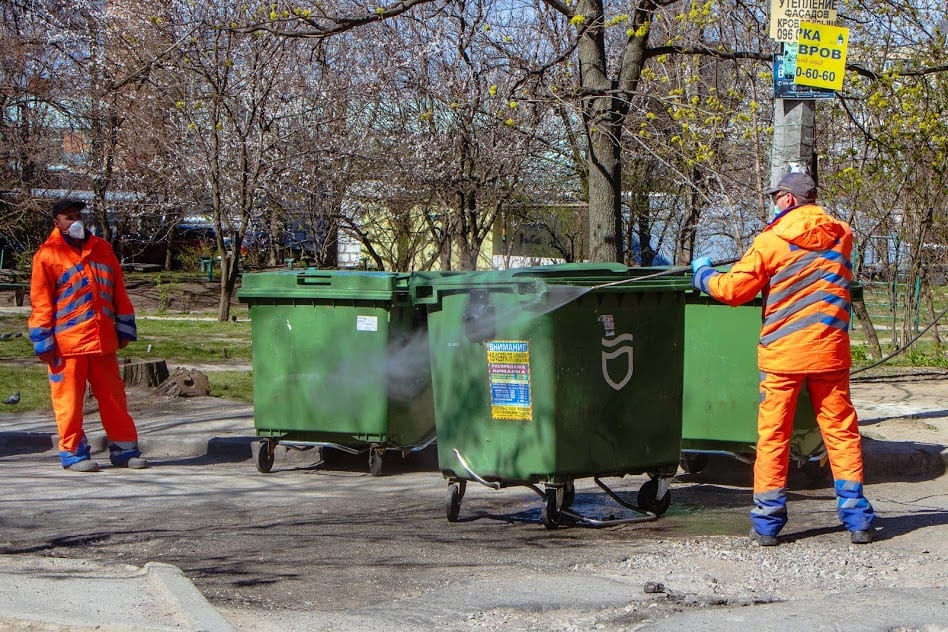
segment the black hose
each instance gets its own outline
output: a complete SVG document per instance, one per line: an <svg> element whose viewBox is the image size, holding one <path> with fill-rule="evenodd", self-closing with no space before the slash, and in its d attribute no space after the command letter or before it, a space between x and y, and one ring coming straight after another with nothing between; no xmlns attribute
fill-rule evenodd
<svg viewBox="0 0 948 632"><path fill-rule="evenodd" d="M625 284L627 283L680 274L691 270L691 265L683 266L666 269L656 273L624 279L598 285L591 288L593 290ZM740 259L732 259L712 262L709 266L713 267L722 266L732 264Z"/></svg>

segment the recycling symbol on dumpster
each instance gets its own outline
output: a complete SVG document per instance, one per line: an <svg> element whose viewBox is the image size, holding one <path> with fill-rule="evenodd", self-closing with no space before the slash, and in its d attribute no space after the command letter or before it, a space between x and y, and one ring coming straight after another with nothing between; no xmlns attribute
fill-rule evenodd
<svg viewBox="0 0 948 632"><path fill-rule="evenodd" d="M601 315L598 319L604 328L604 336L601 340L602 345L601 358L602 375L606 383L612 388L617 391L621 390L631 379L633 372L633 336L630 332L616 336L614 319L612 315ZM612 378L610 366L623 363L621 358L625 358L625 372L622 378L617 381Z"/></svg>

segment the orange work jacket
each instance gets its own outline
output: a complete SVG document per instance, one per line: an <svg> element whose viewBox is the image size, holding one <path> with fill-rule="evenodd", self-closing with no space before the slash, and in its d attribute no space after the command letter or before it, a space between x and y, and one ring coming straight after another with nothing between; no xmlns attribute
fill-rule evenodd
<svg viewBox="0 0 948 632"><path fill-rule="evenodd" d="M127 293L121 268L109 242L90 234L80 250L66 243L59 230L55 228L47 239L40 247L33 258L30 296L32 311L28 320L29 334L36 354L56 349L59 356L102 355L116 352L119 339L132 341L137 339L134 309Z"/></svg>
<svg viewBox="0 0 948 632"><path fill-rule="evenodd" d="M763 372L793 374L826 372L849 368L851 364L849 333L852 271L851 258L853 235L849 224L832 218L816 204L805 204L785 211L771 222L755 239L749 250L727 273L719 273L710 268L701 268L695 276L698 286L715 298L731 306L741 305L751 300L760 292L763 298L763 319L758 348L758 367Z"/></svg>

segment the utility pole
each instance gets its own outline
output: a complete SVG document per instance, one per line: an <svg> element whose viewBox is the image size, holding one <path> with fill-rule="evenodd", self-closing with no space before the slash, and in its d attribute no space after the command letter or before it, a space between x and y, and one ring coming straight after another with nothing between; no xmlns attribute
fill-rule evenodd
<svg viewBox="0 0 948 632"><path fill-rule="evenodd" d="M815 102L811 100L804 100L776 98L774 105L774 134L770 160L771 171L770 178L770 185L775 186L781 177L789 172L806 172L818 181L816 154L814 147Z"/></svg>

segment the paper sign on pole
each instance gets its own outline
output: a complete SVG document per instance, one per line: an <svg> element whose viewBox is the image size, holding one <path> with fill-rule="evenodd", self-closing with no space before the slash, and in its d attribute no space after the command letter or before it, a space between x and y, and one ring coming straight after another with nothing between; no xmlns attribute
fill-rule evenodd
<svg viewBox="0 0 948 632"><path fill-rule="evenodd" d="M777 41L792 43L797 42L800 23L805 22L833 25L837 18L837 0L771 0L771 12L769 36Z"/></svg>
<svg viewBox="0 0 948 632"><path fill-rule="evenodd" d="M783 54L774 55L774 98L797 100L808 100L830 98L835 98L835 91L802 85L795 83L796 67L797 45L784 43L783 48Z"/></svg>
<svg viewBox="0 0 948 632"><path fill-rule="evenodd" d="M850 29L801 21L794 80L796 84L838 90L842 90Z"/></svg>

